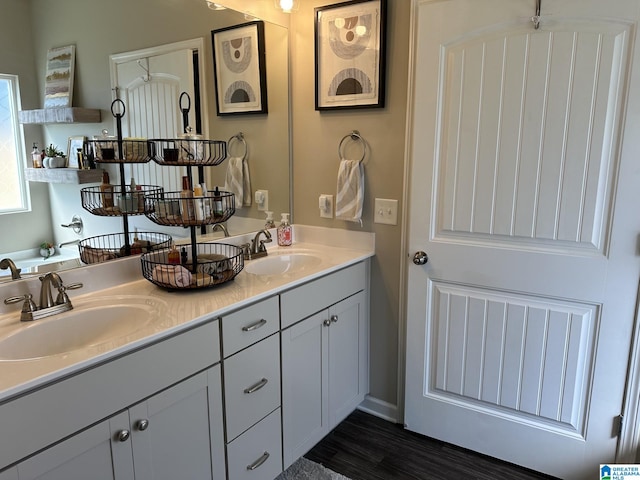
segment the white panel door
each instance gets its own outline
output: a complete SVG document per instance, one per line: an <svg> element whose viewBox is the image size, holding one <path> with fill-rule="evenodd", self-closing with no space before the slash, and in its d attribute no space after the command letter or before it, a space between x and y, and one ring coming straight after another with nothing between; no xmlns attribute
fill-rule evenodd
<svg viewBox="0 0 640 480"><path fill-rule="evenodd" d="M426 266L410 265L408 272L405 424L412 430L563 478L587 478L597 476L598 464L615 461L616 447L615 418L621 413L640 268L636 244L640 228L640 170L636 167L639 148L638 55L633 47L638 11L637 1L544 0L539 30L530 21L536 3L507 0L414 0L414 38L408 250L428 252L429 260Z"/></svg>
<svg viewBox="0 0 640 480"><path fill-rule="evenodd" d="M173 44L145 50L125 53L114 56L111 67L112 85L117 97L123 101L126 110L122 118L123 137L146 138L174 138L183 133L184 126L182 109L189 105L185 96L180 103L180 95L185 92L190 96L190 105L188 123L196 134L196 101L194 59L194 52L202 53L203 48L197 49L198 42L190 41L185 44ZM184 169L165 169L152 162L147 163L128 165L126 167L139 184L143 183L162 186L169 191L177 191L182 189L181 177Z"/></svg>

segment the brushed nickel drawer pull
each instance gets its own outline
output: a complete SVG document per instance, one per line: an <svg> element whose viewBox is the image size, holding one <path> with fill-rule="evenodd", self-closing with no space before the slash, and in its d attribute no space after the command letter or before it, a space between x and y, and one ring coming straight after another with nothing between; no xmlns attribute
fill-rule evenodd
<svg viewBox="0 0 640 480"><path fill-rule="evenodd" d="M268 382L269 381L265 378L261 378L263 379L254 385L245 389L244 388L244 393L247 394L251 394L259 390L265 386Z"/></svg>
<svg viewBox="0 0 640 480"><path fill-rule="evenodd" d="M242 331L247 332L249 332L257 329L263 326L267 323L267 320L263 319L260 320L250 325L242 327Z"/></svg>
<svg viewBox="0 0 640 480"><path fill-rule="evenodd" d="M270 457L269 453L265 451L261 457L249 465L246 466L247 470L252 471L256 469L266 462L266 460Z"/></svg>

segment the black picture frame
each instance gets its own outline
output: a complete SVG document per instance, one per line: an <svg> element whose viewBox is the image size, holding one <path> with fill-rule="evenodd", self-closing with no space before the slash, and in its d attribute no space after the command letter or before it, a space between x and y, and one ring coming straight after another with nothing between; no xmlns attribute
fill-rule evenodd
<svg viewBox="0 0 640 480"><path fill-rule="evenodd" d="M352 0L315 8L315 109L319 111L328 110L370 108L381 108L385 107L386 32L387 0Z"/></svg>
<svg viewBox="0 0 640 480"><path fill-rule="evenodd" d="M264 21L254 21L242 24L211 31L214 66L214 81L216 96L216 108L218 116L244 114L268 114L266 71Z"/></svg>

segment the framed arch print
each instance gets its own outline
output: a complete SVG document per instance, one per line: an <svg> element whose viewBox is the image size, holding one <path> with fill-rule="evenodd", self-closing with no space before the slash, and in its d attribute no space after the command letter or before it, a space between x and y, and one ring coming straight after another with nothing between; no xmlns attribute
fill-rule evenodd
<svg viewBox="0 0 640 480"><path fill-rule="evenodd" d="M352 0L336 4L315 8L315 110L366 108L380 108L385 106L385 66L386 0Z"/></svg>
<svg viewBox="0 0 640 480"><path fill-rule="evenodd" d="M214 80L217 100L216 105L218 115L245 114L262 114L268 112L267 99L265 56L264 24L261 20L211 31L214 65Z"/></svg>

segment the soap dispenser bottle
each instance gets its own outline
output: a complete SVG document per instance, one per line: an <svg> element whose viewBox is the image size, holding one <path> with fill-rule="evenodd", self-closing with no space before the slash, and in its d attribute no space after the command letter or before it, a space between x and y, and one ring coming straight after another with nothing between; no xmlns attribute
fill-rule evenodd
<svg viewBox="0 0 640 480"><path fill-rule="evenodd" d="M288 246L292 245L292 227L289 221L289 213L281 213L281 222L277 229L277 237L279 246Z"/></svg>
<svg viewBox="0 0 640 480"><path fill-rule="evenodd" d="M276 227L273 217L273 212L271 211L266 211L265 229L271 229Z"/></svg>

